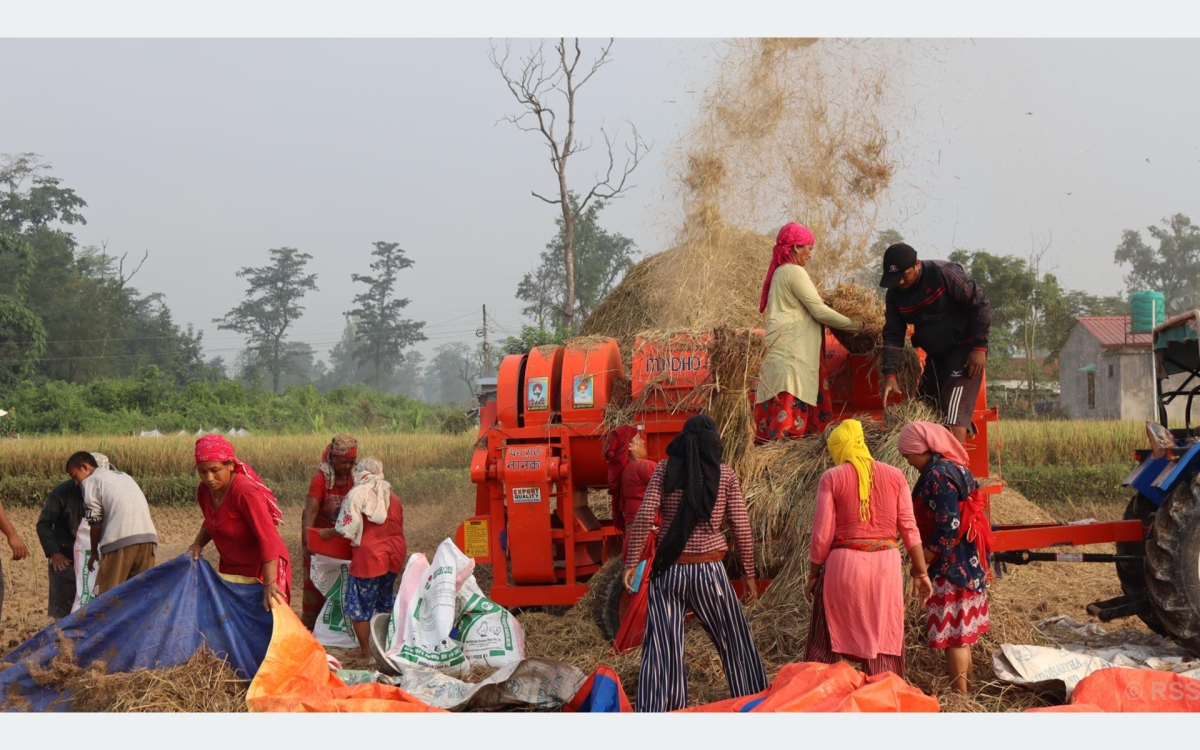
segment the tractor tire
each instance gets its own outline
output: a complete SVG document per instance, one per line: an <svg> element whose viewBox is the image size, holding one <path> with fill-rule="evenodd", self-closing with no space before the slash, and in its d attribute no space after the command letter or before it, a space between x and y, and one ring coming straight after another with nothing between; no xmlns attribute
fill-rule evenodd
<svg viewBox="0 0 1200 750"><path fill-rule="evenodd" d="M625 568L620 557L608 561L591 580L589 585L594 592L593 609L593 618L607 641L614 641L619 630L622 618L628 605L629 597L624 585L623 577Z"/></svg>
<svg viewBox="0 0 1200 750"><path fill-rule="evenodd" d="M1174 488L1158 510L1146 542L1146 579L1150 601L1161 623L1169 635L1194 654L1200 655L1200 475Z"/></svg>
<svg viewBox="0 0 1200 750"><path fill-rule="evenodd" d="M1117 574L1124 595L1145 595L1147 591L1147 581L1146 566L1144 561L1140 563L1116 563ZM1140 520L1145 528L1152 525L1158 508L1147 498L1138 492L1130 501L1124 513L1123 520ZM1117 555L1134 555L1143 557L1146 553L1146 541L1138 542L1116 542L1116 551ZM1152 631L1160 635L1169 635L1153 610L1138 616Z"/></svg>

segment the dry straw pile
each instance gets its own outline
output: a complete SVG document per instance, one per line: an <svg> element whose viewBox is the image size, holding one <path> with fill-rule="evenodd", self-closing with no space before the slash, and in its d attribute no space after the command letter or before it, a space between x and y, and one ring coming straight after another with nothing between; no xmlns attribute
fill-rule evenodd
<svg viewBox="0 0 1200 750"><path fill-rule="evenodd" d="M107 673L107 662L99 659L83 669L76 663L71 640L59 634L59 652L46 667L30 666L30 674L38 685L58 687L71 701L70 710L74 712L97 713L109 712L124 713L155 712L178 713L230 713L247 711L245 700L249 682L241 678L226 661L206 648L199 651L186 662L170 668L116 673ZM5 708L28 711L28 701L18 695L7 695Z"/></svg>

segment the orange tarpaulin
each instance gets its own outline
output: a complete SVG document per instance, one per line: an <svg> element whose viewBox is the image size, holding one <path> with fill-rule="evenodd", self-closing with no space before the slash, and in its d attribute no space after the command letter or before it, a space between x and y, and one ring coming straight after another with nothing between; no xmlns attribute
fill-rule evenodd
<svg viewBox="0 0 1200 750"><path fill-rule="evenodd" d="M832 665L817 663L794 663L783 667L767 690L754 695L730 699L687 709L682 712L939 712L937 699L926 695L894 674L888 672L870 678L842 661Z"/></svg>
<svg viewBox="0 0 1200 750"><path fill-rule="evenodd" d="M273 632L266 656L248 690L247 705L250 712L442 712L394 686L372 683L348 686L329 669L325 651L289 607L278 606L273 609Z"/></svg>
<svg viewBox="0 0 1200 750"><path fill-rule="evenodd" d="M1148 669L1107 668L1092 673L1080 681L1073 692L1070 705L1029 710L1028 712L1200 712L1200 679L1185 677L1175 673Z"/></svg>

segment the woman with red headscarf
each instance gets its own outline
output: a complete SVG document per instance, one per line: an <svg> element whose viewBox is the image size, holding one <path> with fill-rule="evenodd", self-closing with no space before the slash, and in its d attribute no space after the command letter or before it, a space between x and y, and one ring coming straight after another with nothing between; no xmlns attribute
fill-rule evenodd
<svg viewBox="0 0 1200 750"><path fill-rule="evenodd" d="M274 604L289 604L291 589L291 573L289 552L277 528L284 521L274 496L250 466L237 459L232 445L222 436L214 434L198 439L195 448L196 468L201 481L197 491L197 501L205 519L189 551L196 560L209 541L214 542L220 556L218 571L225 576L240 576L255 579L263 583L265 609L269 611Z"/></svg>
<svg viewBox="0 0 1200 750"><path fill-rule="evenodd" d="M647 444L639 429L631 424L614 428L606 437L605 456L608 466L607 480L613 503L613 518L617 528L624 531L631 526L642 503L647 485L657 463L647 459Z"/></svg>
<svg viewBox="0 0 1200 750"><path fill-rule="evenodd" d="M317 472L311 480L302 516L301 547L304 568L302 608L301 620L310 631L314 628L316 619L326 600L311 580L311 554L307 546L307 528L333 529L343 502L355 484L352 474L357 458L357 439L349 434L337 434L324 449Z"/></svg>
<svg viewBox="0 0 1200 750"><path fill-rule="evenodd" d="M971 647L990 627L988 600L986 589L992 532L977 482L968 468L969 455L947 427L929 422L917 421L906 424L897 437L897 449L920 474L912 493L914 512L932 582L933 594L925 605L927 642L931 648L945 650L951 689L967 694L972 666Z"/></svg>
<svg viewBox="0 0 1200 750"><path fill-rule="evenodd" d="M834 418L825 370L824 325L850 332L863 331L862 324L840 314L825 305L804 267L811 257L815 238L809 229L793 222L783 227L779 232L760 298L760 311L765 314L769 352L764 360L756 391L755 422L757 443L821 433Z"/></svg>

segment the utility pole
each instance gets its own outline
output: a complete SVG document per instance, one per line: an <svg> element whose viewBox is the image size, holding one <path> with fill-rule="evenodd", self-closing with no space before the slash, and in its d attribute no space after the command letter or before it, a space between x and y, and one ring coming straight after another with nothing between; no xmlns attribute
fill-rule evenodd
<svg viewBox="0 0 1200 750"><path fill-rule="evenodd" d="M490 376L490 347L488 341L488 321L487 317L486 304L482 304L482 326L480 330L476 332L477 337L482 337L482 344L481 348L482 358L480 374L481 378Z"/></svg>

